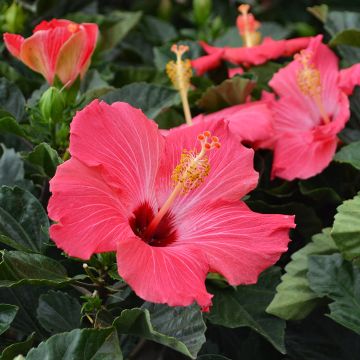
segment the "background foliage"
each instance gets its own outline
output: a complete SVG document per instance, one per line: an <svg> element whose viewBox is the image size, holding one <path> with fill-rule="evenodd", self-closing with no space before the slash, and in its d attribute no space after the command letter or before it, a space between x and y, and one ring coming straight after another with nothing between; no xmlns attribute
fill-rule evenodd
<svg viewBox="0 0 360 360"><path fill-rule="evenodd" d="M249 196L247 203L255 212L296 214L297 229L292 232L290 248L277 265L265 271L256 285L231 287L218 278L209 278L207 286L215 296L211 313L202 314L197 306L174 308L142 302L117 275L114 253L94 256L85 270L80 261L68 257L55 247L48 237L49 220L45 211L49 195L49 180L67 156L68 129L73 114L98 96L109 103L121 100L140 108L165 129L184 122L178 95L164 74L165 64L171 58L170 45L179 41L190 46L190 58L203 54L196 40L203 39L216 45L239 45L239 38L235 25L237 1L214 0L210 11L188 1L37 0L33 2L24 0L15 2L1 1L0 30L30 35L33 27L43 19L65 18L80 22L96 22L100 27L101 37L93 59L91 69L81 83L75 85L81 91L66 91L65 106L59 110L62 121L55 130L39 110L39 99L47 87L42 78L11 57L0 43L0 322L0 360L11 360L21 353L28 360L49 359L180 359L223 360L227 359L357 360L360 352L360 192L360 88L351 97L351 120L341 134L342 146L328 168L321 174L307 180L288 182L278 179L270 182L271 152L259 151L256 155L256 166L261 175L259 186ZM265 33L276 39L321 33L340 57L342 67L360 62L360 6L356 0L326 1L326 7L316 1L304 0L298 1L274 0L270 1L252 1L253 11L264 24ZM282 60L251 68L246 75L224 83L226 72L222 67L205 77L194 77L190 98L193 114L215 111L222 107L243 102L249 92L256 100L273 74L284 64Z"/></svg>

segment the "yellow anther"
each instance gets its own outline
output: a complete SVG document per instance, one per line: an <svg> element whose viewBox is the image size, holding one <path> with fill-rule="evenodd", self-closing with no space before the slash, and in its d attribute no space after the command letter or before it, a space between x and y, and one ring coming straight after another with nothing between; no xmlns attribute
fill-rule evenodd
<svg viewBox="0 0 360 360"><path fill-rule="evenodd" d="M320 73L313 63L311 63L312 57L312 53L307 50L302 50L299 54L295 55L295 59L300 62L301 66L297 73L297 82L299 87L301 91L304 95L312 97L317 96L321 93L321 84Z"/></svg>
<svg viewBox="0 0 360 360"><path fill-rule="evenodd" d="M322 99L322 89L320 72L312 61L313 55L312 51L306 50L302 50L300 53L295 55L295 60L299 61L301 67L297 72L296 77L297 83L300 90L304 95L312 98L317 106L324 123L326 124L330 122L330 119L325 109Z"/></svg>
<svg viewBox="0 0 360 360"><path fill-rule="evenodd" d="M247 15L250 9L250 5L248 4L242 4L238 7L238 11L243 15Z"/></svg>
<svg viewBox="0 0 360 360"><path fill-rule="evenodd" d="M216 148L216 149L220 148L220 143L218 137L214 136L212 137L210 131L205 131L204 133L198 135L198 139L201 145L201 149L198 153L195 149L190 151L185 149L181 155L179 163L173 171L172 175L172 179L174 186L178 186L180 184L182 193L185 194L201 185L210 172L210 164L206 152L212 149ZM209 138L211 142L208 141Z"/></svg>
<svg viewBox="0 0 360 360"><path fill-rule="evenodd" d="M175 88L178 90L183 90L188 91L190 84L190 80L192 76L192 72L191 61L188 59L182 61L182 55L189 50L189 47L184 45L179 45L174 44L171 48L171 51L175 53L177 57L176 62L172 61L169 61L166 66L166 71Z"/></svg>

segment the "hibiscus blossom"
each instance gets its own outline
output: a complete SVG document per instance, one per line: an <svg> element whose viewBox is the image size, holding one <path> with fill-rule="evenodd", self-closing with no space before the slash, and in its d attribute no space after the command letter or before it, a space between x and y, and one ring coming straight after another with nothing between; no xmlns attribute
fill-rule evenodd
<svg viewBox="0 0 360 360"><path fill-rule="evenodd" d="M86 23L78 24L68 20L60 19L52 19L50 22L43 21L34 28L33 35L25 40L21 35L6 33L3 36L5 45L11 54L17 58L33 70L43 75L51 86L56 75L64 85L69 86L74 82L79 75L83 76L90 64L91 57L96 45L98 33L98 25L91 23Z"/></svg>
<svg viewBox="0 0 360 360"><path fill-rule="evenodd" d="M200 44L208 55L193 60L192 64L199 76L219 65L220 59L228 61L235 64L249 66L262 64L270 60L285 56L289 56L308 46L311 37L303 37L287 40L274 40L269 37L261 38L261 23L255 19L249 11L250 6L246 4L239 5L240 14L237 19L237 26L244 45L238 48L230 47L214 47L200 40Z"/></svg>
<svg viewBox="0 0 360 360"><path fill-rule="evenodd" d="M291 181L296 178L305 179L320 173L329 164L333 157L338 143L337 135L344 127L350 116L348 95L355 85L353 78L351 82L348 78L359 70L357 66L339 71L338 66L338 58L327 46L322 43L322 36L320 35L311 40L308 48L300 52L291 63L276 73L269 84L280 98L273 103L274 119L273 127L276 139L274 145L274 162L272 172L273 177L277 176Z"/></svg>
<svg viewBox="0 0 360 360"><path fill-rule="evenodd" d="M206 290L205 279L208 272L219 272L233 285L255 283L263 270L277 261L282 252L287 249L289 228L294 227L293 216L256 214L238 200L256 186L258 176L252 167L253 151L239 145L238 139L229 132L226 122L214 122L212 127L205 127L202 123L172 131L165 137L160 134L156 124L140 111L125 103L115 103L111 105L95 100L76 115L71 125L70 150L72 158L58 167L55 177L51 181L52 196L48 205L49 216L58 223L51 226L50 234L56 245L71 256L87 259L94 253L117 251L118 272L140 297L153 302L187 306L195 301L206 310L211 304L211 295Z"/></svg>

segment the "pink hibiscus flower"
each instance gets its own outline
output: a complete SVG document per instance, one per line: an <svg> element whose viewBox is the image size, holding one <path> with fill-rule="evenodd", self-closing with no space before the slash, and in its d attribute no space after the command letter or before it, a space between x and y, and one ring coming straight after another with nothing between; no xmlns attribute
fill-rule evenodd
<svg viewBox="0 0 360 360"><path fill-rule="evenodd" d="M253 151L239 145L238 139L231 134L225 122L216 122L210 129L201 124L174 130L165 137L160 134L156 124L140 111L125 103L115 103L111 105L95 100L76 115L71 125L70 150L72 158L58 167L55 177L51 181L52 196L48 205L49 216L58 223L50 227L50 234L56 245L71 256L87 259L94 253L116 251L119 274L123 277L139 296L148 301L187 306L195 301L206 310L211 304L211 295L205 289L205 279L208 271L220 273L233 285L255 283L260 273L275 262L288 247L288 230L294 226L293 216L256 214L238 200L256 186L258 177L252 166Z"/></svg>
<svg viewBox="0 0 360 360"><path fill-rule="evenodd" d="M358 66L339 71L337 57L327 46L322 43L322 36L320 35L311 40L308 48L300 52L291 63L276 73L269 84L280 98L273 103L274 121L273 125L276 138L274 145L274 162L272 172L273 177L277 176L291 181L296 178L305 179L320 173L329 164L333 157L338 143L337 135L344 127L350 116L348 95L352 91L354 86L359 83L359 77L350 79L351 75L358 71Z"/></svg>
<svg viewBox="0 0 360 360"><path fill-rule="evenodd" d="M199 75L214 68L215 64L219 64L220 59L228 61L235 64L248 66L255 65L259 65L271 60L284 56L289 56L307 47L311 38L309 37L303 37L287 40L274 40L269 37L265 37L262 42L260 30L261 28L261 23L255 19L253 15L249 13L250 5L244 4L239 6L240 14L237 19L237 26L244 45L245 46L236 48L230 47L223 47L223 48L211 46L201 40L199 43L208 55L199 58L193 61L193 65ZM199 63L201 66L197 67Z"/></svg>
<svg viewBox="0 0 360 360"><path fill-rule="evenodd" d="M68 20L59 19L52 19L50 22L43 21L33 29L33 35L25 40L21 35L6 33L3 36L5 45L11 54L17 58L34 71L42 74L51 86L56 75L64 85L69 86L74 82L79 75L83 76L90 64L91 57L96 45L98 34L98 25L91 23L78 24Z"/></svg>

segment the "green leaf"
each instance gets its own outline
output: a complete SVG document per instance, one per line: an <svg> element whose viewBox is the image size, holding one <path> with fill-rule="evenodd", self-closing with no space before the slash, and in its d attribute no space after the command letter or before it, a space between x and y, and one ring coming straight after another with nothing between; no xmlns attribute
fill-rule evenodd
<svg viewBox="0 0 360 360"><path fill-rule="evenodd" d="M311 242L301 249L292 255L291 260L285 267L286 272L281 278L281 282L276 289L276 294L266 311L283 319L288 320L297 320L305 318L318 304L318 297L311 289L307 278L308 266L308 259L310 255L331 254L337 251L336 246L330 234L330 229L324 229L322 233L313 236Z"/></svg>
<svg viewBox="0 0 360 360"><path fill-rule="evenodd" d="M0 186L5 185L12 186L21 183L24 179L25 172L24 167L23 161L19 155L12 149L7 149L5 146L1 145L2 151L3 151L2 155L0 159Z"/></svg>
<svg viewBox="0 0 360 360"><path fill-rule="evenodd" d="M51 291L46 294L41 295L39 299L39 305L37 309L37 318L42 327L52 334L69 331L80 327L81 317L81 306L77 299L61 291Z"/></svg>
<svg viewBox="0 0 360 360"><path fill-rule="evenodd" d="M12 188L4 186L0 188L0 241L18 250L27 250L41 253L44 251L49 240L47 232L49 227L49 221L45 211L39 201L29 192L18 187Z"/></svg>
<svg viewBox="0 0 360 360"><path fill-rule="evenodd" d="M335 161L342 163L347 163L351 165L355 168L359 170L360 170L360 141L357 141L341 148L339 152L337 152L334 158Z"/></svg>
<svg viewBox="0 0 360 360"><path fill-rule="evenodd" d="M57 261L43 255L27 253L20 251L8 251L4 250L0 253L2 257L0 264L0 287L7 287L18 286L23 284L44 285L61 285L72 281L72 279L67 276L65 268Z"/></svg>
<svg viewBox="0 0 360 360"><path fill-rule="evenodd" d="M138 23L142 16L142 12L112 11L105 15L100 14L92 15L81 13L72 14L68 17L69 19L79 23L86 22L94 22L98 24L100 28L100 38L98 47L102 50L109 50L116 46Z"/></svg>
<svg viewBox="0 0 360 360"><path fill-rule="evenodd" d="M33 345L34 341L34 332L27 337L27 339L21 342L11 344L4 349L0 355L0 360L14 360L16 356L22 355L26 355Z"/></svg>
<svg viewBox="0 0 360 360"><path fill-rule="evenodd" d="M180 352L185 355L195 359L198 352L205 341L204 335L206 328L201 315L199 308L195 305L187 307L169 307L165 305L151 304L147 303L143 308L136 308L123 310L120 316L115 320L113 324L120 334L127 334L141 337L162 344Z"/></svg>
<svg viewBox="0 0 360 360"><path fill-rule="evenodd" d="M123 359L117 338L116 333L112 327L107 328L97 329L76 329L70 332L58 334L51 337L47 340L41 343L38 347L31 350L26 357L26 360L37 360L41 359L52 360L73 360L77 359L96 360L121 360Z"/></svg>
<svg viewBox="0 0 360 360"><path fill-rule="evenodd" d="M5 110L12 115L15 119L19 121L24 117L25 113L25 99L23 95L17 86L4 78L0 78L0 108Z"/></svg>
<svg viewBox="0 0 360 360"><path fill-rule="evenodd" d="M305 9L319 20L324 23L325 23L327 18L328 12L328 6L325 4L320 4L322 5L311 6L313 7L308 7Z"/></svg>
<svg viewBox="0 0 360 360"><path fill-rule="evenodd" d="M311 289L319 296L326 296L335 301L329 304L330 312L329 317L340 324L350 329L360 335L360 304L359 300L360 286L360 268L351 263L344 260L339 253L334 255L311 256L309 260L309 269L308 276Z"/></svg>
<svg viewBox="0 0 360 360"><path fill-rule="evenodd" d="M26 134L25 133L18 122L16 120L10 113L0 108L0 133L9 133L14 134L18 136L26 138Z"/></svg>
<svg viewBox="0 0 360 360"><path fill-rule="evenodd" d="M355 44L359 43L358 39L355 39L351 32L349 34L348 30L355 31L360 29L360 13L355 12L343 11L331 11L328 15L325 25L325 28L330 35L336 39L339 35L339 39L335 41L337 48L343 59L344 65L349 66L359 62L360 60L360 48ZM354 44L350 44L349 42L350 38L356 42ZM340 33L344 32L344 34Z"/></svg>
<svg viewBox="0 0 360 360"><path fill-rule="evenodd" d="M350 260L360 257L360 193L352 199L346 201L337 208L338 213L336 214L332 232L332 236L337 246L345 259Z"/></svg>
<svg viewBox="0 0 360 360"><path fill-rule="evenodd" d="M285 329L285 321L284 321L266 313L265 310L275 293L275 288L280 279L280 268L273 267L262 273L259 278L258 283L254 285L221 288L213 286L210 287L210 292L214 294L213 305L208 318L214 324L232 328L248 326L260 334L265 338L281 353L285 353L284 337Z"/></svg>
<svg viewBox="0 0 360 360"><path fill-rule="evenodd" d="M57 166L61 164L63 160L59 156L56 150L52 148L49 144L45 143L41 143L35 147L32 151L24 156L25 159L34 165L35 165L39 172L41 174L50 178L54 176Z"/></svg>
<svg viewBox="0 0 360 360"><path fill-rule="evenodd" d="M331 40L329 44L330 46L347 45L351 46L360 47L360 30L354 29L348 29L336 34Z"/></svg>
<svg viewBox="0 0 360 360"><path fill-rule="evenodd" d="M177 91L167 87L140 82L127 85L119 89L110 92L101 98L103 100L110 104L117 101L121 101L126 102L135 107L140 109L151 119L155 118L163 109L179 103L179 99Z"/></svg>
<svg viewBox="0 0 360 360"><path fill-rule="evenodd" d="M178 35L176 30L174 26L168 22L162 20L153 16L145 15L141 24L141 31L144 35L148 41L154 44L163 44L175 39Z"/></svg>
<svg viewBox="0 0 360 360"><path fill-rule="evenodd" d="M17 313L18 309L18 307L14 305L4 304L0 304L0 335L9 329L10 325L14 319Z"/></svg>
<svg viewBox="0 0 360 360"><path fill-rule="evenodd" d="M250 94L256 85L255 81L245 77L236 75L232 78L224 81L219 85L210 87L206 90L198 101L197 105L208 112L213 112L219 110L228 106L240 104L244 103L246 99Z"/></svg>

